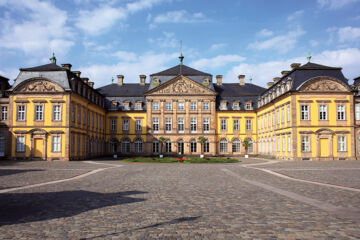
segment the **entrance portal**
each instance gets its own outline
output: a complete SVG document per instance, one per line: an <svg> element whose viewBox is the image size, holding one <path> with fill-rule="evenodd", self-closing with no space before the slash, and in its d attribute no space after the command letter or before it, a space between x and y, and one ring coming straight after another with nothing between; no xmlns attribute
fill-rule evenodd
<svg viewBox="0 0 360 240"><path fill-rule="evenodd" d="M34 139L34 155L32 156L40 158L43 156L43 149L44 145L43 143L43 139Z"/></svg>

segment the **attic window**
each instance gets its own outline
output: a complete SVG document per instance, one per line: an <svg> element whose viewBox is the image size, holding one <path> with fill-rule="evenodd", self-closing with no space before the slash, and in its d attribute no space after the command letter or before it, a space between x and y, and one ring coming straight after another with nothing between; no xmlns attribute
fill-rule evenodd
<svg viewBox="0 0 360 240"><path fill-rule="evenodd" d="M239 102L238 101L234 101L233 104L233 105L232 109L235 110L240 110Z"/></svg>
<svg viewBox="0 0 360 240"><path fill-rule="evenodd" d="M130 110L130 102L128 101L124 101L123 104L123 110Z"/></svg>
<svg viewBox="0 0 360 240"><path fill-rule="evenodd" d="M220 110L227 110L227 102L226 101L222 101L220 104Z"/></svg>
<svg viewBox="0 0 360 240"><path fill-rule="evenodd" d="M158 78L154 78L152 81L154 86L158 86L160 83L160 79Z"/></svg>
<svg viewBox="0 0 360 240"><path fill-rule="evenodd" d="M209 86L210 83L209 78L205 78L202 80L202 84L205 86Z"/></svg>
<svg viewBox="0 0 360 240"><path fill-rule="evenodd" d="M111 101L111 109L117 109L118 103L116 100L112 100L114 101Z"/></svg>
<svg viewBox="0 0 360 240"><path fill-rule="evenodd" d="M136 110L142 110L142 103L140 102L136 102L135 109Z"/></svg>
<svg viewBox="0 0 360 240"><path fill-rule="evenodd" d="M252 105L251 101L247 102L246 102L245 106L245 110L252 110Z"/></svg>

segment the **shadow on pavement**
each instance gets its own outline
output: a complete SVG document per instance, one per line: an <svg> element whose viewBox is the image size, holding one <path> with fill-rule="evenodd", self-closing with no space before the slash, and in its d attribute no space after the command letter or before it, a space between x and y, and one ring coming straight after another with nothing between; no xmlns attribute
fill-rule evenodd
<svg viewBox="0 0 360 240"><path fill-rule="evenodd" d="M23 173L35 171L45 171L41 169L0 169L0 177L3 176L5 176L19 173Z"/></svg>
<svg viewBox="0 0 360 240"><path fill-rule="evenodd" d="M114 193L101 193L85 191L79 191L48 192L0 194L0 207L1 211L0 218L0 226L21 223L48 220L73 216L84 212L109 206L119 205L144 201L147 199L130 197L129 195L144 194L148 192L134 191L129 191Z"/></svg>

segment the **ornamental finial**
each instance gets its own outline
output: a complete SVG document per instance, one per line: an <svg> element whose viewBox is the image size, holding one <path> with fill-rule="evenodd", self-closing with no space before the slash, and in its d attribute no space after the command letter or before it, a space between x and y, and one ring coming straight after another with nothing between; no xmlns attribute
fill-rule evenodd
<svg viewBox="0 0 360 240"><path fill-rule="evenodd" d="M307 59L309 63L312 57L309 51L307 58Z"/></svg>
<svg viewBox="0 0 360 240"><path fill-rule="evenodd" d="M52 55L53 56L49 59L50 61L50 63L52 63L56 64L56 59L54 51Z"/></svg>

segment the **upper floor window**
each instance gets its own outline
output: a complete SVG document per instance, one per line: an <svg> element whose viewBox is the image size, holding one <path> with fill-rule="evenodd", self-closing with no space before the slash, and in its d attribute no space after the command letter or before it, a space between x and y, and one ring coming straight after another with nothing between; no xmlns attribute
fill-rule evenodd
<svg viewBox="0 0 360 240"><path fill-rule="evenodd" d="M309 106L307 105L301 105L301 110L300 119L303 120L309 120Z"/></svg>
<svg viewBox="0 0 360 240"><path fill-rule="evenodd" d="M337 120L345 120L345 106L343 105L338 105L337 108Z"/></svg>
<svg viewBox="0 0 360 240"><path fill-rule="evenodd" d="M123 123L122 130L125 131L129 131L129 119L123 119Z"/></svg>
<svg viewBox="0 0 360 240"><path fill-rule="evenodd" d="M116 119L111 119L110 122L110 127L111 131L116 131L117 125L117 123Z"/></svg>
<svg viewBox="0 0 360 240"><path fill-rule="evenodd" d="M239 121L240 120L237 119L233 120L233 131L239 131Z"/></svg>
<svg viewBox="0 0 360 240"><path fill-rule="evenodd" d="M251 119L247 119L246 122L246 130L252 130L252 120Z"/></svg>
<svg viewBox="0 0 360 240"><path fill-rule="evenodd" d="M172 118L165 118L165 129L166 133L170 133L172 129Z"/></svg>
<svg viewBox="0 0 360 240"><path fill-rule="evenodd" d="M197 102L190 102L190 110L197 110Z"/></svg>
<svg viewBox="0 0 360 240"><path fill-rule="evenodd" d="M172 102L165 102L165 110L172 110Z"/></svg>
<svg viewBox="0 0 360 240"><path fill-rule="evenodd" d="M287 109L287 122L290 122L290 107L288 104Z"/></svg>
<svg viewBox="0 0 360 240"><path fill-rule="evenodd" d="M209 104L209 102L203 102L202 105L203 110L209 110L210 109Z"/></svg>
<svg viewBox="0 0 360 240"><path fill-rule="evenodd" d="M54 105L53 108L53 120L56 121L60 121L61 119L61 105Z"/></svg>
<svg viewBox="0 0 360 240"><path fill-rule="evenodd" d="M35 105L35 121L43 121L43 105Z"/></svg>
<svg viewBox="0 0 360 240"><path fill-rule="evenodd" d="M221 119L220 122L221 123L220 130L222 131L226 131L227 127L227 120L225 119Z"/></svg>
<svg viewBox="0 0 360 240"><path fill-rule="evenodd" d="M153 123L153 132L156 133L159 131L159 118L153 118L152 125Z"/></svg>
<svg viewBox="0 0 360 240"><path fill-rule="evenodd" d="M86 111L84 108L83 113L83 125L86 125Z"/></svg>
<svg viewBox="0 0 360 240"><path fill-rule="evenodd" d="M152 105L152 109L155 110L159 110L159 102L153 102Z"/></svg>
<svg viewBox="0 0 360 240"><path fill-rule="evenodd" d="M355 104L355 118L356 120L360 120L360 103L356 103L358 104Z"/></svg>
<svg viewBox="0 0 360 240"><path fill-rule="evenodd" d="M78 107L77 116L77 123L79 123L80 125L81 121L81 109L82 108Z"/></svg>
<svg viewBox="0 0 360 240"><path fill-rule="evenodd" d="M176 108L180 111L184 111L185 109L185 103L183 102L178 102L178 108Z"/></svg>
<svg viewBox="0 0 360 240"><path fill-rule="evenodd" d="M245 110L251 110L252 109L252 105L251 102L249 102L245 104Z"/></svg>
<svg viewBox="0 0 360 240"><path fill-rule="evenodd" d="M1 109L1 120L7 120L8 113L8 109L7 106L2 106Z"/></svg>
<svg viewBox="0 0 360 240"><path fill-rule="evenodd" d="M178 127L178 132L180 133L184 133L184 118L178 118L177 120L178 124L177 129Z"/></svg>
<svg viewBox="0 0 360 240"><path fill-rule="evenodd" d="M203 121L203 132L205 133L209 133L210 127L210 118L204 118Z"/></svg>
<svg viewBox="0 0 360 240"><path fill-rule="evenodd" d="M135 130L137 131L141 131L142 129L142 127L141 120L135 120Z"/></svg>
<svg viewBox="0 0 360 240"><path fill-rule="evenodd" d="M283 124L285 120L285 111L283 107L281 110L281 123Z"/></svg>
<svg viewBox="0 0 360 240"><path fill-rule="evenodd" d="M327 105L319 105L319 120L327 120Z"/></svg>
<svg viewBox="0 0 360 240"><path fill-rule="evenodd" d="M18 105L17 108L17 120L20 121L25 121L26 106L24 105Z"/></svg>
<svg viewBox="0 0 360 240"><path fill-rule="evenodd" d="M190 121L190 127L191 133L195 133L197 130L197 118L191 118Z"/></svg>
<svg viewBox="0 0 360 240"><path fill-rule="evenodd" d="M277 112L277 117L276 115L277 119L277 124L281 123L280 122L280 117L279 110L277 110L276 114Z"/></svg>

